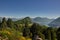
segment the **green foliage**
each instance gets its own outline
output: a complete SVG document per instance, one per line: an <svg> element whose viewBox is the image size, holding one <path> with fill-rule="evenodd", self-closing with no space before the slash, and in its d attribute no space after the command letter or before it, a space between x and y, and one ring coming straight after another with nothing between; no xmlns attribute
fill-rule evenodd
<svg viewBox="0 0 60 40"><path fill-rule="evenodd" d="M56 40L56 33L52 28L51 33L51 38L52 40Z"/></svg>
<svg viewBox="0 0 60 40"><path fill-rule="evenodd" d="M30 29L32 33L33 38L35 36L33 35L38 35L44 40L45 40L45 37L42 32L43 31L42 28L43 30L42 26L41 26L38 24L34 23Z"/></svg>
<svg viewBox="0 0 60 40"><path fill-rule="evenodd" d="M60 40L60 28L58 28L57 33L57 39Z"/></svg>
<svg viewBox="0 0 60 40"><path fill-rule="evenodd" d="M4 29L7 27L6 18L4 18L2 19L1 28L5 28Z"/></svg>
<svg viewBox="0 0 60 40"><path fill-rule="evenodd" d="M13 22L11 18L10 17L7 21L6 18L3 18L1 23L0 24L1 28L0 26L0 29L4 29L2 30L0 30L0 35L2 38L3 39L9 38L7 39L9 40L26 40L26 38L29 38L31 37L31 39L36 35L37 35L44 40L46 39L49 40L60 40L60 28L57 29L57 28L48 27L44 25L41 25L36 23L32 23L30 18L28 17L25 18L14 22ZM57 34L57 35L56 36L56 34ZM23 36L24 36L24 37L23 38ZM23 39L20 39L21 38ZM28 40L29 39L27 39L27 40Z"/></svg>
<svg viewBox="0 0 60 40"><path fill-rule="evenodd" d="M44 40L45 40L45 38L44 33L43 35L40 31L39 36L39 37L43 39Z"/></svg>
<svg viewBox="0 0 60 40"><path fill-rule="evenodd" d="M9 18L7 21L7 26L11 28L14 27L14 23L13 23L12 19Z"/></svg>
<svg viewBox="0 0 60 40"><path fill-rule="evenodd" d="M30 29L32 33L32 34L36 34L38 31L39 33L41 29L39 25L35 23L34 23Z"/></svg>
<svg viewBox="0 0 60 40"><path fill-rule="evenodd" d="M47 28L46 36L48 37L45 37L49 40L56 40L57 38L56 37L56 33L52 27L48 27L50 28Z"/></svg>
<svg viewBox="0 0 60 40"><path fill-rule="evenodd" d="M26 17L26 18L16 21L15 23L20 24L27 24L25 23L29 24L32 23L30 17Z"/></svg>
<svg viewBox="0 0 60 40"><path fill-rule="evenodd" d="M27 28L26 24L23 30L23 36L25 37L29 37L30 33L30 30L28 26Z"/></svg>
<svg viewBox="0 0 60 40"><path fill-rule="evenodd" d="M15 24L15 28L16 30L21 32L22 30L22 26L18 25L20 24Z"/></svg>

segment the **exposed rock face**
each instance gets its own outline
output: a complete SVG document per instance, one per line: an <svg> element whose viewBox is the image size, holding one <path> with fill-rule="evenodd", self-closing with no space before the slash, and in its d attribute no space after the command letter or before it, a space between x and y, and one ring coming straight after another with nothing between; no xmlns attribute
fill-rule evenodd
<svg viewBox="0 0 60 40"><path fill-rule="evenodd" d="M38 38L37 40L42 40L42 38Z"/></svg>
<svg viewBox="0 0 60 40"><path fill-rule="evenodd" d="M38 36L39 35L34 35L33 40L41 40L43 39Z"/></svg>

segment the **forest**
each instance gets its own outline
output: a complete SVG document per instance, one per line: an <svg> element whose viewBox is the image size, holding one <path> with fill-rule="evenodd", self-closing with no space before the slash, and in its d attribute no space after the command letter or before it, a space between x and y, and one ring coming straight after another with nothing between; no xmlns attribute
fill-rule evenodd
<svg viewBox="0 0 60 40"><path fill-rule="evenodd" d="M30 17L26 17L20 20L16 21L14 21L10 18L9 18L6 20L5 16L2 20L1 22L0 20L0 40L38 40L37 37L42 39L43 40L60 40L60 26L59 28L53 27L49 27L45 25L41 25L37 23L31 21Z"/></svg>

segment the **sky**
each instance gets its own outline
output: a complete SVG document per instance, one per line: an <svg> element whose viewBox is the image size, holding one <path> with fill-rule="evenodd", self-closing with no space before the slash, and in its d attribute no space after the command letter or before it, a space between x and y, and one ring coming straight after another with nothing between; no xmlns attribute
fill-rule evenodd
<svg viewBox="0 0 60 40"><path fill-rule="evenodd" d="M32 17L41 17L54 18L60 17L60 0L0 0L0 17L12 17L16 18L27 17L27 16Z"/></svg>

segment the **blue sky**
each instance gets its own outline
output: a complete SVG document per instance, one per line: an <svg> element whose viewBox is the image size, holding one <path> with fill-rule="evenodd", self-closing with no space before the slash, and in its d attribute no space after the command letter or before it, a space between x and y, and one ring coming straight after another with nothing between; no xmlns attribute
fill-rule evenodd
<svg viewBox="0 0 60 40"><path fill-rule="evenodd" d="M14 17L15 18L16 17L17 18L29 16L30 17L42 17L55 18L60 17L60 0L0 0L0 16L5 17L3 16L8 17Z"/></svg>

